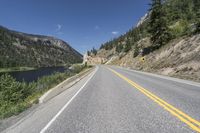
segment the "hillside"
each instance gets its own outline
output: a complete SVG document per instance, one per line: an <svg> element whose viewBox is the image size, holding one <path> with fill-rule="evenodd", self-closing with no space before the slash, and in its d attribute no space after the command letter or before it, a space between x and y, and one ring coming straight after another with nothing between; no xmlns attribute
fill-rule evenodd
<svg viewBox="0 0 200 133"><path fill-rule="evenodd" d="M186 79L197 81L200 81L200 43L199 25L200 15L200 11L197 5L200 5L200 1L194 0L184 0L184 2L181 0L166 0L162 5L162 13L163 17L160 21L160 18L156 18L157 20L153 22L152 10L141 18L137 25L131 29L125 34L102 45L99 50L95 54L93 51L89 52L89 57L86 56L88 59L89 64L99 64L103 63L113 65L117 65L134 69L156 73ZM155 25L158 19L161 23L161 25L166 25L165 29L169 38L159 39L167 34L164 33L162 37L156 33L162 33ZM153 39L154 35L155 32L157 39ZM155 27L155 30L150 28ZM159 28L163 30L163 27Z"/></svg>
<svg viewBox="0 0 200 133"><path fill-rule="evenodd" d="M8 29L4 27L0 26L0 68L13 67L25 67L23 66L30 67L44 67L57 66L66 64L70 64L80 62L82 62L82 55L75 50L65 42L59 39L52 37L38 35L34 35L13 31Z"/></svg>

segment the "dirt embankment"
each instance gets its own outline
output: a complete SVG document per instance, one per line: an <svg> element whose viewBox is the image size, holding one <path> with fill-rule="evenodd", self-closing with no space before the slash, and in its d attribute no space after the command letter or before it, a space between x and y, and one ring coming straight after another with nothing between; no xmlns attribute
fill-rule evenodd
<svg viewBox="0 0 200 133"><path fill-rule="evenodd" d="M110 62L110 64L121 65L119 66L127 67L140 70L157 73L159 74L171 76L200 82L200 34L195 36L182 38L171 41L171 42L158 50L144 57L139 56L135 58L133 58L133 52L128 52L125 56L116 58ZM142 41L140 45L149 45L147 44L141 44L149 41Z"/></svg>
<svg viewBox="0 0 200 133"><path fill-rule="evenodd" d="M183 37L172 41L168 44L157 50L143 57L140 55L134 58L133 55L133 50L127 53L121 53L119 54L115 52L115 47L111 50L106 50L102 49L98 51L98 54L94 57L99 57L105 59L107 65L108 64L117 65L130 68L149 72L156 73L169 76L176 77L184 79L196 81L200 82L200 34L190 37ZM150 38L144 38L138 42L138 47L143 48L151 45L149 39Z"/></svg>

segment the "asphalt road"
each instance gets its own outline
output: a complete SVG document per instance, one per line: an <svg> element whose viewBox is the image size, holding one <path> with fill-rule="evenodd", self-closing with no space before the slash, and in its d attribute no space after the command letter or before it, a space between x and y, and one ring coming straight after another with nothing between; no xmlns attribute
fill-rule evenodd
<svg viewBox="0 0 200 133"><path fill-rule="evenodd" d="M98 66L94 71L71 88L47 102L41 105L31 113L25 117L23 119L3 132L20 133L80 133L157 133L187 133L200 132L200 85L197 83L160 76L134 71L124 69L116 67L106 66Z"/></svg>

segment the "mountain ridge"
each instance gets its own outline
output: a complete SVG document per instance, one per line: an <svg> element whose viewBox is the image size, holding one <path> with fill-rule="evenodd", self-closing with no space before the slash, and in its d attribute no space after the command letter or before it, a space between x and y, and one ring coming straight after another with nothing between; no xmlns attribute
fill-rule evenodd
<svg viewBox="0 0 200 133"><path fill-rule="evenodd" d="M62 40L54 37L47 36L41 35L29 34L12 30L9 29L2 26L0 26L0 43L1 49L0 51L1 55L0 60L0 67L11 67L22 66L41 67L56 66L60 65L67 64L82 62L82 56L79 52L72 48L69 44ZM30 60L24 58L27 54ZM51 56L52 53L55 57ZM31 60L34 63L30 63ZM16 61L13 60L14 57ZM12 53L9 51L12 50ZM22 58L23 57L23 59L19 59ZM22 60L25 59L25 61ZM18 56L19 58L16 57Z"/></svg>

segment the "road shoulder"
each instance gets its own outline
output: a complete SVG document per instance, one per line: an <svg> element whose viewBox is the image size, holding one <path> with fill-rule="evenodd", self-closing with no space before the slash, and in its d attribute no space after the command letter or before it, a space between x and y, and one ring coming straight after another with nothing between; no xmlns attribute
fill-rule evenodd
<svg viewBox="0 0 200 133"><path fill-rule="evenodd" d="M93 73L93 70L91 70L81 75L85 77L83 77L78 81L72 85L67 89L66 89L61 92L44 103L42 104L38 104L34 105L25 111L20 114L16 116L13 116L11 117L0 121L0 132L4 131L5 132L10 132L15 131L15 129L19 130L21 130L17 127L20 126L24 124L25 125L31 126L31 121L35 121L30 119L34 119L37 115L41 115L41 117L44 117L40 114L44 113L43 114L47 113L52 114L56 113L57 109L53 109L52 107L55 107L59 109L60 106L65 102L78 90L80 85L83 84L90 74ZM60 100L60 98L62 102L57 104L56 105L56 101ZM42 118L36 118L39 120ZM46 119L47 118L42 119L45 121ZM47 107L49 109L44 109ZM23 125L22 127L23 130ZM38 123L40 123L39 121ZM52 106L53 105L55 106Z"/></svg>

